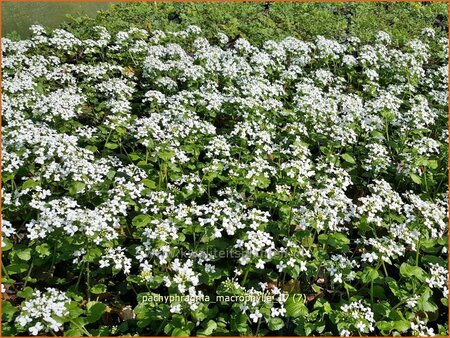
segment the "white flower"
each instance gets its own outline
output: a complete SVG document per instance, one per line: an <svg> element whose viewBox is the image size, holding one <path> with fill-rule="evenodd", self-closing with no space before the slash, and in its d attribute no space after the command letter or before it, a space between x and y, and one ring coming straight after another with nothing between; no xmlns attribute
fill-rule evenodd
<svg viewBox="0 0 450 338"><path fill-rule="evenodd" d="M356 326L356 327L359 331L364 332L365 328L366 330L366 325L362 322L361 321L357 323Z"/></svg>
<svg viewBox="0 0 450 338"><path fill-rule="evenodd" d="M266 263L262 260L260 258L255 266L257 269L264 269L264 264Z"/></svg>
<svg viewBox="0 0 450 338"><path fill-rule="evenodd" d="M170 307L170 312L173 313L181 313L181 306L182 305L178 304L173 305L173 303Z"/></svg>
<svg viewBox="0 0 450 338"><path fill-rule="evenodd" d="M250 314L249 316L251 320L255 323L259 322L258 321L262 316L262 314L258 311L260 310L256 309L255 312Z"/></svg>
<svg viewBox="0 0 450 338"><path fill-rule="evenodd" d="M340 273L338 273L334 275L333 280L334 283L342 283L342 274Z"/></svg>
<svg viewBox="0 0 450 338"><path fill-rule="evenodd" d="M342 331L341 329L340 336L344 336L346 337L350 336L351 332L345 329L343 329Z"/></svg>
<svg viewBox="0 0 450 338"><path fill-rule="evenodd" d="M305 272L303 271L307 271L306 262L302 261L300 263L300 271Z"/></svg>
<svg viewBox="0 0 450 338"><path fill-rule="evenodd" d="M44 329L44 326L39 322L38 321L35 325L29 328L29 332L33 335L38 335L41 330Z"/></svg>

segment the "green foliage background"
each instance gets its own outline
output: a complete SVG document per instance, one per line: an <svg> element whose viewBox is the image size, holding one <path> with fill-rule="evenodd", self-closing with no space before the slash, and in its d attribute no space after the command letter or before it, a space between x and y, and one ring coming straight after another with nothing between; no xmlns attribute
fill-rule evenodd
<svg viewBox="0 0 450 338"><path fill-rule="evenodd" d="M132 26L154 30L179 30L191 25L200 26L207 37L212 37L218 30L232 37L241 36L258 45L269 39L281 39L287 36L292 36L303 39L308 39L317 35L338 39L350 34L360 37L364 42L371 41L379 30L385 31L391 35L394 43L399 45L419 34L424 27L432 27L443 32L447 31L447 2L397 2L357 3L353 2L329 3L289 3L284 2L232 3L126 3L113 5L110 10L100 11L95 19L85 16L72 18L71 22L64 24L64 28L82 35L89 35L93 26L100 25L105 27L111 32L126 30Z"/></svg>

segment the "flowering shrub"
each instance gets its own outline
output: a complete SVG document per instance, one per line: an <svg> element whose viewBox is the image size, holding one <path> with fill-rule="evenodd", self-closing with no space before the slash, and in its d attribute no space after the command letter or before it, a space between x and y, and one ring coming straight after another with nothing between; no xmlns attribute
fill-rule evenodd
<svg viewBox="0 0 450 338"><path fill-rule="evenodd" d="M134 29L111 36L105 28L97 27L97 35L83 41L62 29L47 33L40 26L33 26L33 38L16 42L3 38L3 165L2 182L3 335L53 334L78 335L420 335L447 334L448 295L447 284L447 92L447 38L438 38L432 29L424 30L422 40L412 40L401 49L390 47L390 36L380 31L372 45L366 45L354 36L338 43L320 36L308 43L291 37L278 42L268 41L259 49L242 38L231 42L223 33L208 41L195 25L177 33Z"/></svg>

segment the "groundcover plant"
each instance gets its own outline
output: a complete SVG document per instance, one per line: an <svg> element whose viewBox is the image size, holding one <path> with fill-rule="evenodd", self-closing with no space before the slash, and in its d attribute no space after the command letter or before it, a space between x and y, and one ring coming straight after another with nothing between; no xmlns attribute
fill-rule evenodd
<svg viewBox="0 0 450 338"><path fill-rule="evenodd" d="M207 41L195 25L177 33L136 29L112 35L98 26L97 35L83 41L62 29L46 32L41 26L32 26L33 38L16 42L2 38L3 190L2 251L3 335L345 335L447 335L447 165L448 149L447 108L448 94L447 38L430 29L400 48L390 46L390 36L381 31L370 45L353 36L335 42L320 36L308 42L289 37L281 41L266 41L259 49L243 39L230 39L222 33Z"/></svg>

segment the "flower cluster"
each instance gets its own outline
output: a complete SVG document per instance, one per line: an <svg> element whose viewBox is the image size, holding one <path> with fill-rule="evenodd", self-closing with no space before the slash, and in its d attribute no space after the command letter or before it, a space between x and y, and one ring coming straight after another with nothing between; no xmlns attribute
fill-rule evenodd
<svg viewBox="0 0 450 338"><path fill-rule="evenodd" d="M57 318L67 315L69 313L66 306L70 300L64 293L53 288L47 288L46 292L42 293L41 291L37 290L32 294L31 298L24 302L20 313L16 320L17 323L23 327L27 327L29 332L33 335L37 335L42 331L47 332L51 330L55 332L59 331L62 327L62 323Z"/></svg>
<svg viewBox="0 0 450 338"><path fill-rule="evenodd" d="M374 331L374 314L370 308L369 308L360 301L356 301L349 304L345 304L340 307L342 312L339 316L345 317L345 321L341 321L343 329L339 332L341 336L349 336L355 330L360 334L366 334Z"/></svg>
<svg viewBox="0 0 450 338"><path fill-rule="evenodd" d="M177 32L148 31L135 28L112 35L99 26L87 40L60 29L51 32L34 25L32 38L20 42L2 38L2 160L2 240L5 290L25 284L36 291L17 293L24 303L6 299L4 331L10 335L62 331L70 335L118 333L107 326L136 317L137 325L119 324L133 335L278 335L391 335L446 334L447 291L447 155L448 66L446 37L431 28L404 46L394 46L389 35L381 31L371 44L364 44L356 37L346 37L337 42L320 36L308 42L292 37L255 46L243 38L231 40L222 33L207 41L197 26ZM178 302L139 302L144 292L160 296L187 296ZM247 296L260 300L214 301L216 296ZM114 310L115 302L123 304L132 314ZM45 285L66 291L38 291ZM75 305L65 309L70 297ZM263 301L268 294L276 300Z"/></svg>

